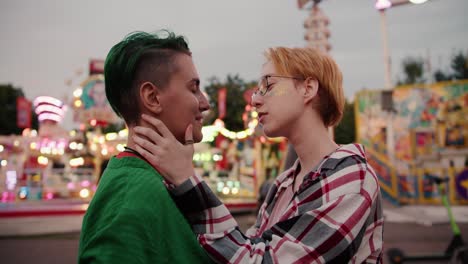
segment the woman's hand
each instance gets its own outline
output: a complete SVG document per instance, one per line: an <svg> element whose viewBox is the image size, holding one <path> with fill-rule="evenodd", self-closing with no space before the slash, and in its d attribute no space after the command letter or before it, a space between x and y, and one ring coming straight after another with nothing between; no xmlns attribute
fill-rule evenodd
<svg viewBox="0 0 468 264"><path fill-rule="evenodd" d="M161 121L153 117L146 115L142 115L143 119L156 129L138 126L134 128L135 135L133 136L133 140L136 145L136 150L156 168L168 180L177 186L184 182L190 177L194 175L193 162L192 164L194 150L193 143L193 128L191 123L187 128L185 134L185 145L181 144Z"/></svg>

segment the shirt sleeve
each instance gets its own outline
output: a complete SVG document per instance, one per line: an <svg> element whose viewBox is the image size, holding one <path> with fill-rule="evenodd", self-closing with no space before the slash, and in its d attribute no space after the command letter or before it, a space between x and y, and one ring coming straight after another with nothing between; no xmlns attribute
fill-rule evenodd
<svg viewBox="0 0 468 264"><path fill-rule="evenodd" d="M195 176L189 179L181 185L171 190L174 200L191 224L194 232L198 234L199 242L212 257L221 263L347 263L355 255L366 232L366 221L372 210L372 197L366 194L356 193L350 193L336 197L317 206L304 200L297 206L302 206L298 215L292 218L279 222L258 237L248 237L240 231L236 222L226 207L215 195L204 181Z"/></svg>

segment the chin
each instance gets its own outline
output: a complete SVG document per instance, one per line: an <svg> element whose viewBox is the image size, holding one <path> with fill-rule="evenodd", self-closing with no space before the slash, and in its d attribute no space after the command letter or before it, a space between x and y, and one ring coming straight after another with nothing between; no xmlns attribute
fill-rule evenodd
<svg viewBox="0 0 468 264"><path fill-rule="evenodd" d="M195 143L197 143L201 142L203 138L203 134L202 134L201 130L199 131L194 131L193 134L193 139Z"/></svg>
<svg viewBox="0 0 468 264"><path fill-rule="evenodd" d="M278 137L282 137L285 135L280 130L276 128L272 128L267 126L264 126L263 129L264 134L268 137L273 138Z"/></svg>

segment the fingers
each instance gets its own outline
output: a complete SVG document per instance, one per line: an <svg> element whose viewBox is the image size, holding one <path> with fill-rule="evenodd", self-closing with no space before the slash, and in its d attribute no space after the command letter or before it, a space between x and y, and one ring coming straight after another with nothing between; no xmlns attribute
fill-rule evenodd
<svg viewBox="0 0 468 264"><path fill-rule="evenodd" d="M164 138L174 138L174 136L173 135L165 125L165 124L158 119L155 118L145 114L143 114L142 117L144 120L154 126Z"/></svg>
<svg viewBox="0 0 468 264"><path fill-rule="evenodd" d="M134 138L134 139L137 138L145 139L146 138L153 142L155 142L156 144L160 143L159 144L163 141L163 137L157 133L158 132L150 128L138 126L133 128L133 130L137 136L135 137Z"/></svg>
<svg viewBox="0 0 468 264"><path fill-rule="evenodd" d="M145 149L138 145L135 146L137 152L139 153L152 165L161 173L160 169L158 165L160 162L158 156L153 154L149 152Z"/></svg>
<svg viewBox="0 0 468 264"><path fill-rule="evenodd" d="M133 141L136 145L142 149L143 149L151 155L157 155L159 151L158 151L161 147L162 146L158 146L157 143L155 144L152 142L144 138L137 136L133 136Z"/></svg>
<svg viewBox="0 0 468 264"><path fill-rule="evenodd" d="M193 135L193 125L191 124L190 123L186 129L185 134L185 145L187 145L194 144Z"/></svg>

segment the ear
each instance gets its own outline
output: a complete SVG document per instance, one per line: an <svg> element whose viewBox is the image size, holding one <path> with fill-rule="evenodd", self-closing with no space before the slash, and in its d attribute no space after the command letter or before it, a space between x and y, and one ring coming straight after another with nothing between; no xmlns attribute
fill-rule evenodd
<svg viewBox="0 0 468 264"><path fill-rule="evenodd" d="M139 92L141 102L143 107L152 113L157 114L161 113L162 111L162 107L160 97L161 93L160 89L150 82L145 82L140 85Z"/></svg>
<svg viewBox="0 0 468 264"><path fill-rule="evenodd" d="M307 104L311 101L316 97L318 96L318 92L319 86L318 80L311 78L307 78L304 83L304 95L303 93L304 98L304 102Z"/></svg>

